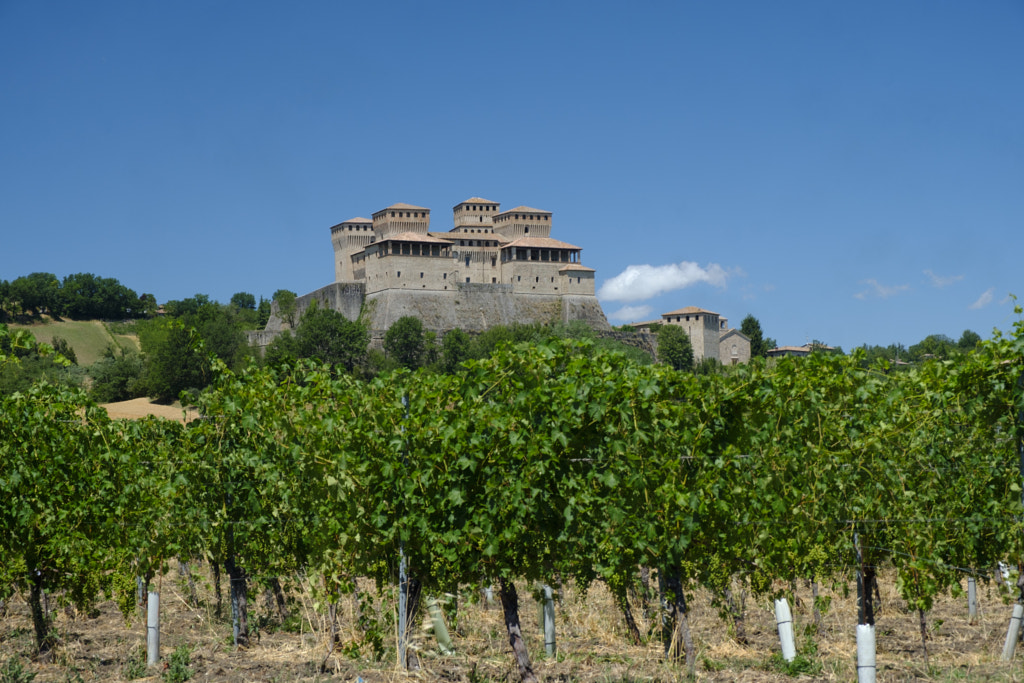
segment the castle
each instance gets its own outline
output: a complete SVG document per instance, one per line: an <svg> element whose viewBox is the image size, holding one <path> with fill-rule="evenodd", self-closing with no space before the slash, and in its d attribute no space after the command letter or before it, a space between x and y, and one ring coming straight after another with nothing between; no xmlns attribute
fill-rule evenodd
<svg viewBox="0 0 1024 683"><path fill-rule="evenodd" d="M521 206L503 212L498 203L473 196L453 207L453 228L444 232L431 232L429 208L398 203L373 213L371 219L356 217L331 227L335 283L297 299L299 314L315 300L353 320L363 313L372 331L383 331L401 317L413 315L422 321L425 328L441 332L456 328L477 332L499 324L584 321L597 330L611 329L595 295L595 270L582 264L580 247L551 238L552 212ZM284 324L274 308L267 332L278 332Z"/></svg>

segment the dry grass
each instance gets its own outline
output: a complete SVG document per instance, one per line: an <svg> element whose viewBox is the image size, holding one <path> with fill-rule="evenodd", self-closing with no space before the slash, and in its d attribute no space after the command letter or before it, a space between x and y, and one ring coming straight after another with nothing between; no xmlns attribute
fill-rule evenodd
<svg viewBox="0 0 1024 683"><path fill-rule="evenodd" d="M183 408L180 403L176 401L171 405L165 405L154 403L149 398L138 398L119 402L102 404L111 419L137 419L149 416L160 417L184 423L197 418L198 414L194 407Z"/></svg>
<svg viewBox="0 0 1024 683"><path fill-rule="evenodd" d="M81 321L73 321L69 320L55 321L45 316L42 321L30 324L10 323L9 328L29 330L38 342L52 343L53 337L63 337L75 351L79 366L87 367L103 357L104 350L109 346L135 352L139 352L139 342L135 336L120 334L113 334L103 322L97 320Z"/></svg>
<svg viewBox="0 0 1024 683"><path fill-rule="evenodd" d="M186 588L175 571L161 579L163 661L180 645L192 648L193 680L232 683L250 681L401 681L405 680L512 681L517 678L507 643L500 607L462 596L458 624L452 634L458 653L450 656L438 655L429 631L420 625L413 638L422 669L407 674L395 667L393 590L380 597L368 583L360 586L373 600L366 612L382 631L386 649L380 661L374 661L357 620L359 607L351 595L339 601L339 646L326 660L328 623L316 582L295 579L288 587L292 630L281 629L264 595L249 597L256 605L250 619L264 626L250 649L237 652L231 645L231 621L216 615L209 576L199 578L200 608L188 605ZM996 586L979 585L980 616L976 625L967 624L966 598L942 598L928 617L930 668L924 666L916 612L909 612L893 590L893 576L882 574L882 603L877 616L879 681L1024 681L1019 652L1015 663L998 661L1010 610ZM853 597L822 588L834 601L825 618L825 636L814 636L810 590L800 584L795 615L798 643L810 664L809 673L790 677L770 660L779 647L769 601L746 598L748 644L737 644L704 590L692 595L690 621L697 650L696 677L705 681L854 681L856 607ZM613 683L684 680L686 668L665 663L657 638L639 647L627 644L624 621L603 586L596 585L583 597L567 586L557 610L558 656L545 660L537 607L525 585L520 587L521 619L535 667L543 681ZM33 638L27 605L21 597L10 600L0 624L0 683L5 683L2 666L16 656L37 681L128 681L126 664L144 648L144 618L140 613L127 625L111 601L102 603L94 614L71 617L59 610L56 624L62 639L51 663L30 662ZM640 605L633 605L641 630L651 627ZM135 680L160 681L159 669ZM360 644L362 655L351 656Z"/></svg>

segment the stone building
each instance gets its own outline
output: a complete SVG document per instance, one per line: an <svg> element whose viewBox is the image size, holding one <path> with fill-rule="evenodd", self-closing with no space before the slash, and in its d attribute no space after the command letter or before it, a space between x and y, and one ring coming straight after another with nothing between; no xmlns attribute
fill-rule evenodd
<svg viewBox="0 0 1024 683"><path fill-rule="evenodd" d="M399 202L373 213L370 220L359 216L331 227L335 282L297 300L300 314L314 299L354 319L362 310L373 330L385 330L398 319L408 314L420 318L426 328L439 331L457 328L473 331L516 322L567 322L581 319L600 331L611 329L595 295L595 270L582 264L580 247L552 238L552 212L523 206L503 211L498 203L475 196L454 206L452 228L441 232L431 231L431 209ZM267 331L280 330L284 322L273 313Z"/></svg>
<svg viewBox="0 0 1024 683"><path fill-rule="evenodd" d="M717 313L696 307L690 306L662 314L660 319L630 324L637 329L650 331L652 324L675 325L683 327L689 337L694 353L694 362L699 362L706 358L717 358L724 366L750 362L750 339L740 331L728 326L728 320Z"/></svg>

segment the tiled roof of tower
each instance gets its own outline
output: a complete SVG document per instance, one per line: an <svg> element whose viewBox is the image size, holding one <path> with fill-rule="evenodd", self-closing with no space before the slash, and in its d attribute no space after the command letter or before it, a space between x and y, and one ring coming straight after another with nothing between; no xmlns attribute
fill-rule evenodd
<svg viewBox="0 0 1024 683"><path fill-rule="evenodd" d="M450 240L442 239L428 234L409 232L402 232L384 237L378 243L387 241L408 242L433 243L449 245L451 244Z"/></svg>
<svg viewBox="0 0 1024 683"><path fill-rule="evenodd" d="M544 249L568 249L581 250L580 247L551 238L543 237L522 237L502 246L506 247L540 248Z"/></svg>
<svg viewBox="0 0 1024 683"><path fill-rule="evenodd" d="M383 210L393 209L412 210L418 210L429 211L430 209L405 203L396 203L384 208Z"/></svg>
<svg viewBox="0 0 1024 683"><path fill-rule="evenodd" d="M545 210L523 206L519 206L514 208L505 210L501 213L519 212L520 213L539 213L550 214L551 212Z"/></svg>
<svg viewBox="0 0 1024 683"><path fill-rule="evenodd" d="M500 204L497 202L478 197L472 197L459 203L457 206L462 204L473 203Z"/></svg>
<svg viewBox="0 0 1024 683"><path fill-rule="evenodd" d="M367 224L372 223L372 220L361 217L355 217L342 222L343 223L363 223Z"/></svg>
<svg viewBox="0 0 1024 683"><path fill-rule="evenodd" d="M587 267L577 263L571 263L566 265L559 269L559 272L568 271L577 271L592 272L596 272L594 268Z"/></svg>
<svg viewBox="0 0 1024 683"><path fill-rule="evenodd" d="M693 314L707 314L718 315L718 313L692 306L688 306L680 309L661 314L663 316Z"/></svg>

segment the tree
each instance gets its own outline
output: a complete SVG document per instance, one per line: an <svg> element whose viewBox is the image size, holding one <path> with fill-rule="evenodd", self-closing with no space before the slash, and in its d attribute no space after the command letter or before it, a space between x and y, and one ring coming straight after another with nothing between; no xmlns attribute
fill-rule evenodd
<svg viewBox="0 0 1024 683"><path fill-rule="evenodd" d="M298 345L295 338L289 330L284 330L269 343L263 353L263 364L272 367L278 367L288 364L294 363L299 357L299 352Z"/></svg>
<svg viewBox="0 0 1024 683"><path fill-rule="evenodd" d="M365 357L369 341L369 332L363 324L349 320L340 313L331 309L322 309L314 305L304 313L295 334L296 345L300 358L316 358L324 362L343 365L349 372Z"/></svg>
<svg viewBox="0 0 1024 683"><path fill-rule="evenodd" d="M384 340L384 348L386 353L404 367L411 369L415 369L421 366L426 346L422 324L418 318L411 316L400 317L387 331Z"/></svg>
<svg viewBox="0 0 1024 683"><path fill-rule="evenodd" d="M658 359L677 370L688 371L693 370L694 358L692 346L688 336L681 326L675 325L663 325L658 332Z"/></svg>
<svg viewBox="0 0 1024 683"><path fill-rule="evenodd" d="M50 273L37 272L29 275L20 277L13 281L10 286L11 298L19 304L23 314L30 310L37 316L44 311L54 313L59 305L60 282L54 274Z"/></svg>
<svg viewBox="0 0 1024 683"><path fill-rule="evenodd" d="M760 324L757 318L750 314L748 314L741 323L740 331L750 339L750 345L751 357L767 357L767 352L771 349L776 347L776 341L771 338L765 338Z"/></svg>
<svg viewBox="0 0 1024 683"><path fill-rule="evenodd" d="M158 305L154 294L148 293L144 293L139 296L138 309L140 317L150 317L156 314L158 307Z"/></svg>
<svg viewBox="0 0 1024 683"><path fill-rule="evenodd" d="M457 372L462 362L470 358L471 348L470 336L458 327L447 332L442 339L442 368L444 372L451 373Z"/></svg>
<svg viewBox="0 0 1024 683"><path fill-rule="evenodd" d="M236 369L248 348L237 309L230 307L221 307L218 315L205 322L199 330L208 351L222 360L230 368Z"/></svg>
<svg viewBox="0 0 1024 683"><path fill-rule="evenodd" d="M278 306L278 314L282 320L288 323L290 328L295 328L295 323L296 305L297 293L284 289L280 289L274 292L272 299Z"/></svg>
<svg viewBox="0 0 1024 683"><path fill-rule="evenodd" d="M232 295L230 301L231 305L241 310L256 310L256 302L255 297L253 294L246 292L239 292Z"/></svg>
<svg viewBox="0 0 1024 683"><path fill-rule="evenodd" d="M187 329L182 323L172 321L156 328L146 334L140 333L140 340L145 357L143 380L147 395L163 403L170 403L177 399L182 391L190 389L198 390L207 386L210 378L210 363L194 329Z"/></svg>
<svg viewBox="0 0 1024 683"><path fill-rule="evenodd" d="M909 357L913 360L918 361L933 358L943 359L947 358L956 350L957 346L953 339L943 334L934 334L928 336L917 344L911 346L908 351Z"/></svg>
<svg viewBox="0 0 1024 683"><path fill-rule="evenodd" d="M126 353L122 348L118 357L113 346L109 346L101 359L88 368L88 373L92 380L89 392L91 397L99 404L132 399L144 395L139 380L143 371L143 359L138 353Z"/></svg>
<svg viewBox="0 0 1024 683"><path fill-rule="evenodd" d="M0 279L0 320L4 319L12 313L11 286L9 281Z"/></svg>
<svg viewBox="0 0 1024 683"><path fill-rule="evenodd" d="M962 333L962 334L957 343L957 348L964 352L972 350L981 342L981 338L979 334L968 329Z"/></svg>
<svg viewBox="0 0 1024 683"><path fill-rule="evenodd" d="M122 285L116 279L99 277L90 273L77 273L65 277L60 290L60 314L77 320L96 319L118 319L138 317L143 307L143 303L134 291Z"/></svg>
<svg viewBox="0 0 1024 683"><path fill-rule="evenodd" d="M271 301L264 299L261 295L256 311L256 329L264 329L270 317L271 311Z"/></svg>

